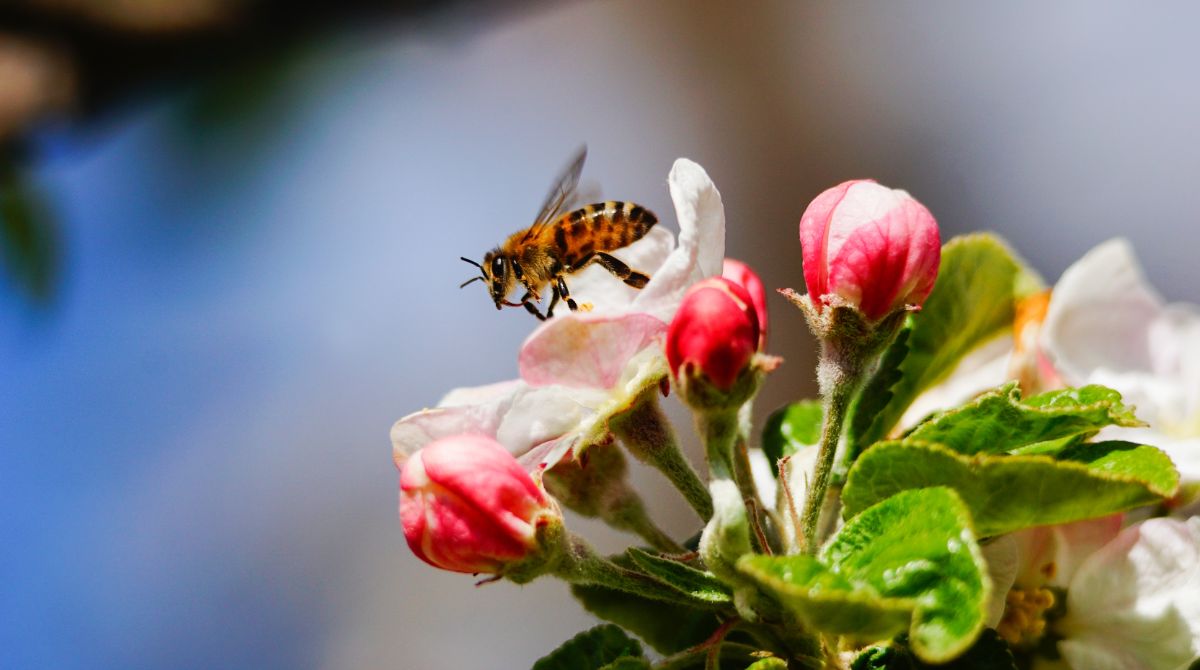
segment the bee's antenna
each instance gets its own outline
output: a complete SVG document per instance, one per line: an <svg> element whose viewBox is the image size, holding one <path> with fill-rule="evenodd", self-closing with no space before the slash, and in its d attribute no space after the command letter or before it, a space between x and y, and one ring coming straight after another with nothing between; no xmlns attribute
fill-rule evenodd
<svg viewBox="0 0 1200 670"><path fill-rule="evenodd" d="M460 259L470 264L475 266L481 270L483 270L482 266L477 262L472 260L465 257L460 257Z"/></svg>
<svg viewBox="0 0 1200 670"><path fill-rule="evenodd" d="M482 276L476 276L460 284L460 289L470 284L475 281L485 281L485 278Z"/></svg>

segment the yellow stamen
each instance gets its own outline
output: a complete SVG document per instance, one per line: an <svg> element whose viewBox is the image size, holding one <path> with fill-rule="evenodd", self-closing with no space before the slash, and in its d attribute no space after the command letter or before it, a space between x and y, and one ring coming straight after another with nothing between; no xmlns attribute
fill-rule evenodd
<svg viewBox="0 0 1200 670"><path fill-rule="evenodd" d="M1015 648L1029 648L1036 644L1044 634L1046 629L1046 613L1055 603L1055 596L1049 589L1043 588L1025 589L1015 588L1006 595L1006 609L1002 620L997 627L997 633Z"/></svg>

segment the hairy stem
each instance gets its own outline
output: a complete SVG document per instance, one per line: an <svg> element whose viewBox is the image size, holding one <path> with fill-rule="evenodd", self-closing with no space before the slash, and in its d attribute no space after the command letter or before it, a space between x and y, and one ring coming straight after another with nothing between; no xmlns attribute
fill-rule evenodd
<svg viewBox="0 0 1200 670"><path fill-rule="evenodd" d="M662 412L655 397L649 394L628 411L612 419L610 427L630 452L639 460L659 470L681 493L687 502L703 520L709 519L713 512L712 500L707 487L680 450L673 431Z"/></svg>
<svg viewBox="0 0 1200 670"><path fill-rule="evenodd" d="M594 549L578 536L569 535L567 550L553 571L554 575L570 583L601 586L651 599L694 607L695 603L676 591L640 573L624 568L596 553Z"/></svg>
<svg viewBox="0 0 1200 670"><path fill-rule="evenodd" d="M827 341L822 343L822 352L818 367L818 376L824 411L824 419L817 460L802 517L803 537L803 552L812 555L816 553L820 539L818 531L822 511L826 506L826 497L830 478L848 408L856 389L861 381L863 362L862 357L853 352L848 355Z"/></svg>

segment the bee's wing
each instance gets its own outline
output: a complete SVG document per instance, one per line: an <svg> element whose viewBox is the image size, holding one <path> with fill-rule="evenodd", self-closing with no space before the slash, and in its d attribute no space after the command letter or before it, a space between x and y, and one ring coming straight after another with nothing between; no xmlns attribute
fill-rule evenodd
<svg viewBox="0 0 1200 670"><path fill-rule="evenodd" d="M524 239L528 240L536 236L545 224L552 222L561 214L566 204L572 200L576 190L587 154L587 149L585 145L580 147L570 162L555 181L543 204L541 209L527 233Z"/></svg>

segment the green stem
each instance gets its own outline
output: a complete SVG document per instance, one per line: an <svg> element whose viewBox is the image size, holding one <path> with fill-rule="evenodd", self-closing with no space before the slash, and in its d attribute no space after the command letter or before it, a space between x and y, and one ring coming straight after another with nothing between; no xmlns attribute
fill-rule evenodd
<svg viewBox="0 0 1200 670"><path fill-rule="evenodd" d="M630 410L610 420L610 427L630 452L641 461L659 470L681 493L687 502L704 521L712 517L713 509L711 497L704 483L680 450L673 431L662 412L655 397L649 395L638 402Z"/></svg>
<svg viewBox="0 0 1200 670"><path fill-rule="evenodd" d="M820 539L818 531L822 511L825 507L829 481L848 408L855 391L861 380L863 357L856 352L848 353L840 350L827 341L822 344L821 358L818 365L818 378L823 403L824 419L817 461L802 516L803 536L803 552L813 556L818 549Z"/></svg>
<svg viewBox="0 0 1200 670"><path fill-rule="evenodd" d="M655 600L694 607L695 603L682 594L644 575L622 567L595 552L584 540L574 535L569 535L567 539L567 549L553 571L554 575L572 584L596 585Z"/></svg>
<svg viewBox="0 0 1200 670"><path fill-rule="evenodd" d="M655 525L646 512L643 502L636 493L629 491L631 495L623 497L602 515L604 520L614 528L630 531L638 535L658 551L670 554L681 554L688 551Z"/></svg>
<svg viewBox="0 0 1200 670"><path fill-rule="evenodd" d="M734 447L739 431L736 408L696 409L697 428L705 445L710 475L709 490L712 495L714 511L701 536L699 550L708 570L735 590L735 605L743 618L752 621L759 617L757 592L752 584L736 570L736 563L740 557L752 552L751 535L745 501L734 480Z"/></svg>
<svg viewBox="0 0 1200 670"><path fill-rule="evenodd" d="M752 422L753 400L748 400L738 411L738 436L734 449L734 477L744 498L748 500L759 501L759 496L749 459L748 446Z"/></svg>

